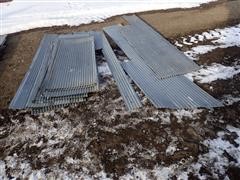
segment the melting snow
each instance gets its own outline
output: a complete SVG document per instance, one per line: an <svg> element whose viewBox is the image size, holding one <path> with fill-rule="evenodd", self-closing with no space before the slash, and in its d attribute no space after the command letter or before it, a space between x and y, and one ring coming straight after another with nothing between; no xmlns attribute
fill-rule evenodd
<svg viewBox="0 0 240 180"><path fill-rule="evenodd" d="M111 72L107 63L105 62L102 63L102 64L98 66L98 73L99 73L104 76L111 75Z"/></svg>
<svg viewBox="0 0 240 180"><path fill-rule="evenodd" d="M188 42L186 38L183 38L183 44L188 45L192 45L191 41L192 42L197 43L198 41L209 40L211 45L201 45L193 47L188 51L184 53L189 57L193 59L197 59L197 56L201 54L205 54L212 51L213 50L219 48L225 48L235 46L239 46L240 48L240 24L235 26L222 29L218 29L212 30L208 32L205 32L200 35L198 35L198 34L191 37L189 41ZM182 44L178 43L178 46ZM193 38L194 36L194 40Z"/></svg>
<svg viewBox="0 0 240 180"><path fill-rule="evenodd" d="M185 55L194 60L198 59L198 55L205 54L214 50L214 49L221 48L225 48L235 46L239 46L240 48L240 24L235 26L222 29L219 29L211 30L208 32L203 32L202 34L198 34L191 36L187 38L182 38L182 43L186 45L192 45L192 43L197 43L198 41L202 41L207 40L206 45L198 45L193 47L189 50L185 52L184 51ZM231 66L225 66L220 64L214 63L209 66L204 67L198 71L187 74L185 76L192 80L194 79L201 83L210 83L219 79L227 79L231 78L235 75L240 73L240 67L239 65ZM180 47L183 45L178 41L176 41L175 45Z"/></svg>
<svg viewBox="0 0 240 180"><path fill-rule="evenodd" d="M181 109L183 110L179 110L173 111L173 116L174 114L177 118L179 123L180 122L181 122L183 117L188 117L190 119L195 119L198 114L202 112L202 111L201 109L187 110Z"/></svg>
<svg viewBox="0 0 240 180"><path fill-rule="evenodd" d="M231 66L226 66L219 64L213 64L213 65L203 68L198 71L191 73L187 74L186 76L190 79L194 78L196 80L201 83L210 83L216 80L221 79L227 79L231 78L235 75L240 73L240 66L230 67Z"/></svg>
<svg viewBox="0 0 240 180"><path fill-rule="evenodd" d="M226 131L219 132L217 139L210 139L203 141L203 144L209 148L209 152L199 156L197 162L191 164L192 159L191 157L182 162L168 166L156 166L153 170L143 169L139 169L133 166L131 172L121 177L122 180L129 179L147 179L151 178L162 179L168 179L174 176L179 177L176 179L189 179L188 175L190 172L197 176L200 179L207 179L209 178L207 174L200 174L200 169L207 166L212 174L214 179L218 179L221 177L225 177L226 180L230 178L226 175L227 167L232 166L240 167L240 129L232 126L227 126ZM236 134L237 138L234 140L236 145L231 144L230 141L226 140L225 135ZM175 146L170 145L167 151L170 152L175 151ZM224 155L226 152L235 160L231 161Z"/></svg>
<svg viewBox="0 0 240 180"><path fill-rule="evenodd" d="M45 27L59 25L68 25L72 26L77 25L90 23L93 21L100 22L109 17L122 14L138 12L152 10L164 9L177 8L189 8L198 6L203 3L207 3L215 0L193 0L189 1L181 0L168 1L164 0L156 0L152 1L140 0L110 0L106 1L98 0L80 0L76 1L72 0L66 1L59 1L55 0L49 1L33 1L15 0L8 3L1 4L1 19L2 25L0 34L7 34L21 31L39 27Z"/></svg>
<svg viewBox="0 0 240 180"><path fill-rule="evenodd" d="M218 135L219 137L215 139L211 140L205 140L203 143L209 148L209 152L205 154L199 156L199 159L197 163L193 165L192 166L189 170L191 171L195 171L198 175L200 179L207 179L206 175L202 175L198 174L201 167L205 165L209 164L210 169L212 174L214 178L219 179L219 175L222 175L227 176L226 174L226 170L230 165L239 167L240 163L240 129L232 126L228 126L226 130L226 132L219 132ZM230 135L231 133L235 133L238 137L234 140L237 145L235 146L232 144L227 140L224 139L225 135ZM236 162L232 161L231 161L224 155L226 152L233 158L237 161ZM228 179L230 178L225 178Z"/></svg>
<svg viewBox="0 0 240 180"><path fill-rule="evenodd" d="M225 95L224 94L223 99L222 101L227 105L231 105L236 102L239 102L240 101L240 97L234 97L231 95Z"/></svg>

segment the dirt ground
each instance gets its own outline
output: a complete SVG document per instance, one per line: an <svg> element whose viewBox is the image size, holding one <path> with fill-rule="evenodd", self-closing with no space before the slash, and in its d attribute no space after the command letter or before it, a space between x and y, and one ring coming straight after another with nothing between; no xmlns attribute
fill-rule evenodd
<svg viewBox="0 0 240 180"><path fill-rule="evenodd" d="M221 130L225 132L224 139L238 149L240 145L236 142L238 135L227 130L227 126L240 127L240 102L235 102L222 108L206 109L199 109L191 111L177 111L165 109L156 109L144 98L144 108L132 113L126 112L124 104L116 86L109 76L99 78L104 84L100 92L91 96L87 102L37 116L33 116L27 112L21 111L14 111L6 109L16 91L30 64L41 39L44 33L62 33L74 31L99 30L103 27L113 24L126 23L121 17L113 17L102 23L94 23L77 27L58 27L35 29L10 35L7 41L7 47L1 57L0 66L0 168L5 170L7 178L18 177L27 177L35 171L48 177L55 177L64 178L66 174L74 174L81 173L77 177L81 177L82 172L88 175L92 178L99 179L98 172L104 171L111 179L117 179L122 175L134 173L134 167L151 170L159 166L169 167L176 163L180 168L175 168L175 175L171 179L177 179L177 172L186 170L189 164L198 162L201 154L206 154L211 150L203 141L209 138L216 138ZM189 38L196 33L219 27L238 24L240 20L240 1L218 1L213 3L196 8L184 10L178 9L163 11L146 12L138 14L173 43L178 42L182 43L182 36ZM240 167L233 164L239 160L234 156L235 152L230 152L226 149L223 154L223 160L229 162L229 166L225 167L226 171L221 172L212 168L218 159L214 158L211 162L203 163L199 171L200 175L204 175L208 179L223 179L227 174L230 179L240 179L239 173ZM199 56L198 65L210 65L215 62L228 66L235 66L240 64L240 48L236 46L225 48L217 48L210 52ZM234 97L240 97L240 78L238 74L227 80L217 80L210 83L198 83L203 89L216 98L221 99L226 95ZM193 171L188 171L188 179L199 179ZM186 51L193 46L184 45L178 49ZM209 40L205 40L197 44L210 44ZM157 176L151 173L147 179L153 179ZM122 54L116 50L117 56L121 58ZM140 179L141 174L137 174L134 179ZM171 151L171 145L176 146L175 150ZM96 60L102 61L101 54ZM135 87L139 94L143 97L142 93ZM4 168L1 159L5 163ZM71 178L76 179L76 175Z"/></svg>
<svg viewBox="0 0 240 180"><path fill-rule="evenodd" d="M95 30L101 30L103 27L120 23L125 24L126 22L119 16L108 19L102 23L94 23L87 25L83 25L75 27L62 26L62 27L41 28L13 34L9 35L7 42L7 47L0 58L0 108L7 108L16 91L29 67L29 66L42 38L44 33L64 33L76 31ZM240 22L240 0L235 1L219 1L201 6L200 8L186 9L176 9L164 11L158 11L139 13L138 15L169 39L205 30L228 25L232 25Z"/></svg>

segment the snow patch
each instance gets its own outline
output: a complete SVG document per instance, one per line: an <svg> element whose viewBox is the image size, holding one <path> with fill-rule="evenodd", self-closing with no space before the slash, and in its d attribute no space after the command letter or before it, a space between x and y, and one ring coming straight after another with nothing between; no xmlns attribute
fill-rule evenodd
<svg viewBox="0 0 240 180"><path fill-rule="evenodd" d="M107 63L106 62L102 62L104 63L100 63L102 64L98 66L98 73L99 73L104 76L108 76L112 74Z"/></svg>
<svg viewBox="0 0 240 180"><path fill-rule="evenodd" d="M207 146L209 148L209 152L205 154L199 156L198 162L195 164L193 164L190 171L195 171L195 173L199 175L197 176L201 179L207 179L207 175L200 175L199 172L200 168L208 164L208 169L209 167L212 174L212 178L216 179L220 179L219 175L223 175L226 176L226 171L229 166L235 166L239 167L240 163L240 129L232 126L227 126L227 131L218 133L218 138L210 140L210 139L204 141L203 144ZM227 140L225 140L225 135L230 135L231 133L235 133L238 137L234 140L237 145L236 146L231 143ZM234 161L230 161L224 154L226 154L226 153L234 159ZM226 179L230 179L227 176Z"/></svg>
<svg viewBox="0 0 240 180"><path fill-rule="evenodd" d="M206 67L199 70L198 71L186 74L186 78L187 77L190 79L194 79L201 83L210 83L219 79L223 79L223 80L231 78L235 75L240 73L240 67L239 65L234 67L226 66L220 64L216 64L216 63L210 66L206 66Z"/></svg>
<svg viewBox="0 0 240 180"><path fill-rule="evenodd" d="M222 103L223 102L227 105L231 105L236 102L239 102L240 101L240 97L234 97L231 95L224 95L222 99Z"/></svg>
<svg viewBox="0 0 240 180"><path fill-rule="evenodd" d="M166 155L169 156L174 154L177 149L177 146L178 138L174 137L172 137L172 140L166 150Z"/></svg>
<svg viewBox="0 0 240 180"><path fill-rule="evenodd" d="M179 123L183 121L181 120L185 117L186 117L193 120L197 118L195 117L199 116L197 115L203 111L201 109L187 110L181 109L183 110L179 110L173 111L173 115L177 118Z"/></svg>
<svg viewBox="0 0 240 180"><path fill-rule="evenodd" d="M214 50L214 49L221 48L225 48L229 47L238 46L240 47L240 24L239 24L235 26L222 29L218 29L212 30L208 32L204 32L200 35L198 34L191 36L190 37L190 44L187 39L188 38L183 38L182 43L186 45L192 45L192 41L194 43L198 43L198 41L202 41L206 40L210 41L211 45L202 45L196 46L191 48L191 50L185 52L185 56L186 55L191 58L196 60L198 56L198 55L205 54ZM181 45L179 42L178 45Z"/></svg>
<svg viewBox="0 0 240 180"><path fill-rule="evenodd" d="M190 0L192 1L178 0L171 1L161 0L150 1L142 0L110 0L106 1L98 0L80 0L76 1L72 0L66 1L58 1L54 0L50 1L31 1L15 0L8 3L1 4L1 20L2 24L0 34L8 34L21 31L39 27L44 27L65 25L76 26L82 24L87 24L93 22L100 22L107 18L117 15L145 11L162 9L179 8L189 8L198 6L204 3L207 3L216 0Z"/></svg>

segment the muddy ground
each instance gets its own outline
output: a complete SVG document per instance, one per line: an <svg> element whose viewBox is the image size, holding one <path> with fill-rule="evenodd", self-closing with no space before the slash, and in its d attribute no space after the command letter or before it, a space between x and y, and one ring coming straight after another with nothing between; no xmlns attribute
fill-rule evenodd
<svg viewBox="0 0 240 180"><path fill-rule="evenodd" d="M226 131L226 125L240 128L240 102L235 102L222 108L216 108L211 110L203 109L191 111L192 115L181 115L177 112L165 109L157 109L153 107L137 88L136 89L142 97L144 108L132 113L126 113L124 104L116 86L110 76L101 76L102 90L98 93L91 96L88 101L83 103L36 116L32 116L27 112L7 110L6 108L14 95L31 62L33 56L44 33L63 33L73 31L98 30L105 26L126 22L118 16L109 19L102 23L96 23L75 27L56 27L31 30L10 35L7 41L7 47L1 57L0 64L0 159L6 162L5 166L6 178L17 177L28 177L32 172L37 171L49 177L57 177L64 178L64 174L74 174L81 173L97 178L100 176L95 174L102 171L106 172L107 177L116 179L133 171L133 166L142 169L153 169L158 166L170 166L174 164L181 164L181 170L185 169L187 164L197 162L200 154L208 153L208 149L201 141L210 138L216 138L219 131ZM183 36L187 37L195 33L218 27L238 24L240 20L240 1L221 1L188 10L173 10L144 13L140 13L141 17L158 30L173 43ZM210 65L214 62L229 66L238 64L240 59L240 48L235 46L223 49L216 49L206 54L199 56L198 65ZM240 97L240 76L236 74L233 78L225 80L217 80L209 84L197 84L220 101L226 94L235 97ZM225 176L218 172L218 178L223 179L227 174L230 179L239 179L240 167L232 165L226 168ZM200 168L200 174L210 178L215 178L210 163ZM225 138L236 147L240 146L235 141L237 137L235 133L229 133ZM223 156L230 162L238 161L227 152ZM190 179L199 178L193 171L187 174ZM172 152L168 150L170 144L175 144L178 148ZM180 50L185 51L192 47L184 46ZM177 174L170 178L176 179ZM72 179L77 176L71 175ZM150 174L149 178L154 178Z"/></svg>

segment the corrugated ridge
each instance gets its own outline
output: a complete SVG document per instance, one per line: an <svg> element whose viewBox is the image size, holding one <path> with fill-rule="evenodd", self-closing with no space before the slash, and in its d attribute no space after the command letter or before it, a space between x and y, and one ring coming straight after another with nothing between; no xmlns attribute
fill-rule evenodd
<svg viewBox="0 0 240 180"><path fill-rule="evenodd" d="M103 50L104 57L105 57L108 63L110 69L112 73L117 85L120 92L128 109L131 110L141 107L142 105L137 95L133 89L127 78L127 77L120 64L111 47L106 38L104 34L102 34Z"/></svg>
<svg viewBox="0 0 240 180"><path fill-rule="evenodd" d="M88 96L88 94L75 94L75 95L59 96L51 97L41 96L37 96L37 97L34 101L34 103L40 104L41 103L47 103L55 101L59 101L68 100L82 98L87 98Z"/></svg>
<svg viewBox="0 0 240 180"><path fill-rule="evenodd" d="M86 99L78 99L76 100L77 99L73 100L66 102L67 101L55 103L54 105L52 104L46 104L46 106L42 105L39 108L39 106L31 108L31 110L32 114L36 114L41 113L48 111L53 110L64 107L70 105L72 105L77 104L77 103L86 101Z"/></svg>
<svg viewBox="0 0 240 180"><path fill-rule="evenodd" d="M62 100L58 100L46 102L37 103L31 104L33 105L29 108L39 108L48 107L55 106L64 105L68 105L74 103L81 102L85 101L85 98L77 97L79 98L66 99Z"/></svg>
<svg viewBox="0 0 240 180"><path fill-rule="evenodd" d="M98 87L97 86L93 86L91 87L85 87L74 89L70 89L58 91L46 91L41 95L48 97L54 97L65 96L72 95L83 94L87 93L94 92L98 91Z"/></svg>

